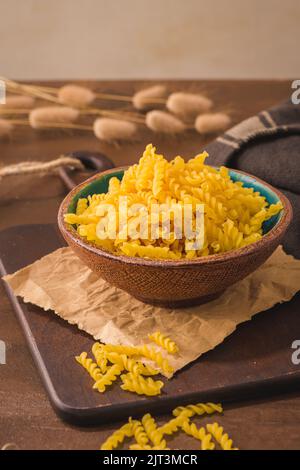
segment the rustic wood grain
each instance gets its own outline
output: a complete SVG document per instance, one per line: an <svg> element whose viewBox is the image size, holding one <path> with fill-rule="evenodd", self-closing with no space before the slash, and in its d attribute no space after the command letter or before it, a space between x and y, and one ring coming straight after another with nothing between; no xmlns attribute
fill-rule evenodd
<svg viewBox="0 0 300 470"><path fill-rule="evenodd" d="M0 399L0 447L7 442L14 442L22 449L97 449L102 440L117 426L111 423L95 428L76 428L66 424L57 417L51 408L9 301L1 284L0 289L0 336L7 344L7 365L1 366ZM191 133L188 138L172 140L153 136L143 131L141 141L132 145L128 144L118 147L100 143L90 135L65 133L34 133L30 131L20 130L11 141L0 143L0 152L1 164L5 164L34 159L46 161L62 153L83 149L101 151L109 156L117 166L133 163L141 152L145 144L151 141L170 157L181 153L188 158L206 143L201 137ZM300 404L299 387L294 386L289 393L280 397L258 401L238 403L226 407L226 413L218 420L234 438L237 446L246 449L274 449L278 448L293 449L300 449ZM13 183L1 182L0 193L0 229L19 224L55 222L59 202L65 194L65 188L58 178L51 176L33 180L27 177L14 179ZM290 96L290 83L286 81L233 81L179 82L167 82L170 89L181 89L204 90L215 99L220 109L232 109L235 121L245 118L264 108ZM129 93L143 86L145 82L129 82L105 82L91 83L98 91ZM171 447L184 448L196 448L194 440L179 434L170 443ZM77 178L79 182L86 175L80 174Z"/></svg>

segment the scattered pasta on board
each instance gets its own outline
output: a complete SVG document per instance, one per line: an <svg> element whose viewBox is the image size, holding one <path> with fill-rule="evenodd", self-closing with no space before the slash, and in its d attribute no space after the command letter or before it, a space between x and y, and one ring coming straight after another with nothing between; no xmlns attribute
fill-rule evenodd
<svg viewBox="0 0 300 470"><path fill-rule="evenodd" d="M197 403L199 404L177 407L172 414L177 416L161 426L159 426L153 417L148 413L143 416L141 420L135 420L130 417L127 423L111 434L100 447L100 450L112 450L122 446L126 438L135 439L134 443L129 445L129 450L170 450L167 443L166 437L181 431L199 441L199 450L238 450L238 448L233 446L233 442L225 432L222 426L215 422L205 426L197 427L196 423L191 421L191 417L195 414L200 415L209 415L215 413L222 413L223 409L221 404L207 403Z"/></svg>
<svg viewBox="0 0 300 470"><path fill-rule="evenodd" d="M104 344L97 342L92 345L92 353L95 359L89 358L86 351L75 357L77 361L94 381L93 389L101 393L105 392L120 379L121 383L120 388L124 391L151 397L160 395L164 385L164 381L151 377L162 373L170 377L171 367L167 358L158 351L145 344L139 346ZM217 446L224 450L237 450L232 440L220 425L215 422L199 428L191 419L195 417L201 417L223 412L222 404L209 402L176 407L172 412L173 416L169 421L160 426L148 412L139 420L129 418L128 422L112 433L101 446L101 450L113 450L123 445L125 440L129 438L136 441L128 446L130 450L169 450L166 437L182 431L186 434L198 440L200 450L214 450ZM168 354L178 354L178 347L174 341L159 331L149 334L149 339L155 342L157 346L166 350ZM154 367L143 362L149 359L153 361Z"/></svg>
<svg viewBox="0 0 300 470"><path fill-rule="evenodd" d="M134 393L140 395L153 396L161 394L164 382L152 377L160 374L170 378L174 371L166 357L159 351L145 344L137 346L104 344L97 342L92 345L92 352L94 359L88 358L86 351L75 357L76 361L83 367L94 381L93 389L103 393L120 378L122 382L120 386L122 390ZM174 341L161 333L157 332L159 335L159 342L168 345L169 349L179 351ZM144 362L151 361L153 366Z"/></svg>

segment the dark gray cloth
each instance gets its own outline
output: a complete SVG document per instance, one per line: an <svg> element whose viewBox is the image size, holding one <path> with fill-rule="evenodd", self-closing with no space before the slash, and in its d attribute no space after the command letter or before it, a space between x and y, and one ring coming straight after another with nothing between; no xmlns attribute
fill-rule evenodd
<svg viewBox="0 0 300 470"><path fill-rule="evenodd" d="M285 102L267 111L262 112L242 122L228 131L206 147L210 155L210 162L216 165L225 165L230 168L240 169L261 178L282 191L288 198L292 204L294 215L292 224L285 237L283 245L286 251L300 259L300 105L295 105L290 102Z"/></svg>

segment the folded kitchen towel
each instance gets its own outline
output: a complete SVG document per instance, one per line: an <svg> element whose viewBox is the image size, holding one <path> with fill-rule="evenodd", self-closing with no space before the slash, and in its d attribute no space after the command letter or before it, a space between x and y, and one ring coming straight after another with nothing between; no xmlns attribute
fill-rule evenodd
<svg viewBox="0 0 300 470"><path fill-rule="evenodd" d="M210 153L213 164L226 166L248 172L266 181L280 190L287 196L293 206L294 218L283 243L285 250L300 259L300 134L300 105L296 105L288 101L243 121L229 130L205 148Z"/></svg>

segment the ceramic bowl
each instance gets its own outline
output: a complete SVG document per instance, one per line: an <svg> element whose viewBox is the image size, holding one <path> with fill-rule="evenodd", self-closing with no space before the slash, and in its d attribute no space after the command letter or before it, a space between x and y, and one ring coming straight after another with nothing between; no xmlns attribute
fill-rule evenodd
<svg viewBox="0 0 300 470"><path fill-rule="evenodd" d="M111 284L125 291L143 302L172 308L198 304L215 299L231 285L241 280L251 273L267 260L281 242L292 218L292 209L289 201L281 192L258 178L237 170L230 170L231 179L235 181L242 181L246 187L252 187L263 195L270 204L281 201L284 210L263 224L264 235L260 240L247 246L221 254L212 255L191 260L180 260L176 261L154 260L115 254L100 248L80 237L74 227L64 222L64 214L75 211L78 198L107 191L109 180L113 175L121 179L126 168L116 168L97 174L74 188L65 198L60 207L58 215L58 222L59 228L65 240L72 249L89 268Z"/></svg>

